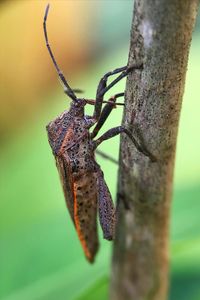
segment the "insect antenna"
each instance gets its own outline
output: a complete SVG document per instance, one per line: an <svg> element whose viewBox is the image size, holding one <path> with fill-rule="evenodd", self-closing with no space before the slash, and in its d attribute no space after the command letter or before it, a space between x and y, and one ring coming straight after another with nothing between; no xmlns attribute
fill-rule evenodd
<svg viewBox="0 0 200 300"><path fill-rule="evenodd" d="M64 88L64 92L74 101L77 101L77 98L75 94L67 82L67 81L65 78L65 77L59 67L56 61L50 46L48 39L46 24L47 19L50 5L48 4L46 8L43 22L43 26L45 39L47 48L54 65L56 69L58 75L60 79L63 84Z"/></svg>

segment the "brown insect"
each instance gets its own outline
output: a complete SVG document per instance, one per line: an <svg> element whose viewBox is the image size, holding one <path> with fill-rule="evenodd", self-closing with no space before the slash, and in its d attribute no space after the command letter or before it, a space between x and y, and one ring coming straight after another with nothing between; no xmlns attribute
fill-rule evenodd
<svg viewBox="0 0 200 300"><path fill-rule="evenodd" d="M121 133L127 134L139 151L153 159L153 157L145 148L140 145L127 129L121 126L116 127L109 130L96 140L94 139L108 117L112 110L117 105L116 98L124 96L124 93L120 93L114 96L107 101L103 100L104 94L131 71L135 69L141 69L143 65L126 66L107 73L101 79L98 86L95 100L78 98L67 82L56 62L48 41L46 26L46 22L49 9L49 4L45 10L44 23L44 33L47 47L50 55L64 88L65 93L70 97L72 101L69 111L65 111L58 117L47 125L48 139L54 155L62 184L66 203L86 257L89 262L93 262L98 249L97 216L98 212L103 235L105 239L110 240L114 239L115 229L115 210L109 189L104 179L103 173L99 165L95 159L95 150L102 142L115 136ZM88 116L84 114L84 108L86 104L94 104L94 111L92 116ZM117 73L121 73L117 78L107 85L107 78ZM103 109L102 108L102 103L107 102ZM91 133L90 128L96 124Z"/></svg>

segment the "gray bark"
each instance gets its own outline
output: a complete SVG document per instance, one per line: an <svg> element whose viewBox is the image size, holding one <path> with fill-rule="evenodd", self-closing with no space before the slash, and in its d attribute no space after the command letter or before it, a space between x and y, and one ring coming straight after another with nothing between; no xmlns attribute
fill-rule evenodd
<svg viewBox="0 0 200 300"><path fill-rule="evenodd" d="M129 59L129 65L143 61L144 65L143 70L133 71L128 77L126 89L126 95L123 125L129 128L158 160L154 163L135 149L128 137L122 134L121 141L120 162L118 186L118 220L113 259L111 285L111 299L116 300L132 299L139 300L163 300L167 298L168 284L168 250L169 228L169 214L171 197L177 133L187 66L189 49L199 1L195 0L136 0L131 31L131 37Z"/></svg>

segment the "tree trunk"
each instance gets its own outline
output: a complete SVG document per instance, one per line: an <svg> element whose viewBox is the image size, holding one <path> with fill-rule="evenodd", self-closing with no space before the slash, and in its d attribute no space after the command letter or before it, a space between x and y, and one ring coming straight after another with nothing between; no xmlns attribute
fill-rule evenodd
<svg viewBox="0 0 200 300"><path fill-rule="evenodd" d="M172 185L177 133L186 72L189 48L198 8L198 0L136 0L132 25L129 59L129 65L142 62L144 66L143 70L133 71L128 77L126 91L125 109L123 120L123 125L131 130L153 155L157 157L157 162L151 162L149 158L138 152L129 139L124 134L121 139L120 161L118 191L118 219L112 269L111 292L111 299L118 300L163 300L167 299L168 281L168 249L169 227L169 214L172 191Z"/></svg>

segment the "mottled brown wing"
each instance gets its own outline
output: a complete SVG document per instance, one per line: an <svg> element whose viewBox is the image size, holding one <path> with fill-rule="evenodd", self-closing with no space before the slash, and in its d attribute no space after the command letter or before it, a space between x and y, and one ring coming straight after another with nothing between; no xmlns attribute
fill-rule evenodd
<svg viewBox="0 0 200 300"><path fill-rule="evenodd" d="M69 212L72 220L75 225L74 218L74 211L73 186L73 182L71 174L70 166L66 159L63 157L58 156L60 157L55 157L56 161L56 165L60 176L61 183L63 188L65 199L67 206Z"/></svg>
<svg viewBox="0 0 200 300"><path fill-rule="evenodd" d="M97 223L97 198L96 173L88 172L87 173L74 177L73 181L74 201L74 217L76 229L82 246L84 251L85 255L89 262L93 262L98 249L99 244L98 240Z"/></svg>

